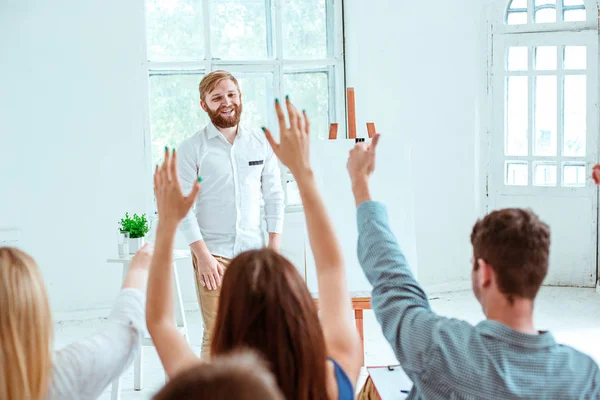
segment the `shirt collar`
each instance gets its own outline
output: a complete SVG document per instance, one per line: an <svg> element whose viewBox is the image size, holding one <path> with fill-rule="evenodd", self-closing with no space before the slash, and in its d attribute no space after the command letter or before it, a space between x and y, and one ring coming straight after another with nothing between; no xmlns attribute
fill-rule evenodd
<svg viewBox="0 0 600 400"><path fill-rule="evenodd" d="M538 335L527 334L516 331L505 325L499 322L491 320L485 320L476 325L481 334L485 336L489 336L501 341L520 347L533 348L538 349L552 347L557 344L552 334L547 331L539 331Z"/></svg>
<svg viewBox="0 0 600 400"><path fill-rule="evenodd" d="M209 122L207 126L207 135L208 139L211 139L220 135L221 135L221 133L212 122ZM242 136L244 130L241 123L238 126L237 136Z"/></svg>

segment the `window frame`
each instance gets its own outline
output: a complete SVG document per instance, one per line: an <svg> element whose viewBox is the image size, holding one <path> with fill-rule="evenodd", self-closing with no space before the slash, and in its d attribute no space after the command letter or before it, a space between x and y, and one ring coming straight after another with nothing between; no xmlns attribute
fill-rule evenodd
<svg viewBox="0 0 600 400"><path fill-rule="evenodd" d="M527 24L517 25L508 25L506 22L509 8L512 2L511 0L496 0L492 5L489 18L492 34L528 33L543 32L576 31L594 29L598 29L599 25L598 6L595 0L583 0L586 11L586 21L569 22L537 23L534 22L535 14L535 10L550 7L544 6L534 7L534 0L527 0L527 18L528 20ZM557 0L555 7L557 11L557 21L559 13L563 10L562 0Z"/></svg>
<svg viewBox="0 0 600 400"><path fill-rule="evenodd" d="M145 131L144 138L147 163L150 177L153 173L152 160L152 144L150 100L150 79L156 75L198 74L202 75L217 69L223 69L239 75L264 72L273 73L274 80L273 85L274 97L281 98L285 95L283 86L285 75L289 73L328 73L329 122L339 122L341 131L345 132L346 115L345 96L345 62L344 49L343 0L326 0L327 57L311 59L284 59L283 54L283 0L265 0L267 43L267 54L273 58L258 60L227 60L213 59L211 41L211 0L196 0L202 8L205 53L203 60L191 61L151 61L147 55L144 61L144 68L147 72L148 93L145 106ZM295 181L290 172L282 166L282 184L284 188L286 211L301 211L303 206L296 204L288 204L286 184ZM268 124L276 129L277 121L274 111L268 109ZM147 37L147 29L144 34L145 40L145 54L148 54ZM144 10L146 15L147 5L144 1Z"/></svg>

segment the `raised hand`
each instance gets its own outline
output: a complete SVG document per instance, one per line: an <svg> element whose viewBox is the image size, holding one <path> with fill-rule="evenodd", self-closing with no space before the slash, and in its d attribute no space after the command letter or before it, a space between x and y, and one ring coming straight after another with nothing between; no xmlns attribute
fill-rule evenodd
<svg viewBox="0 0 600 400"><path fill-rule="evenodd" d="M157 166L154 176L154 187L157 204L159 218L159 222L179 224L192 207L199 192L200 187L198 182L196 182L188 196L184 196L178 178L176 152L174 149L171 155L167 147L165 150L165 156L162 166Z"/></svg>
<svg viewBox="0 0 600 400"><path fill-rule="evenodd" d="M350 152L347 167L352 183L367 181L370 176L374 171L375 167L376 151L377 145L381 134L376 134L371 143L358 143Z"/></svg>
<svg viewBox="0 0 600 400"><path fill-rule="evenodd" d="M311 174L311 170L309 158L310 124L307 116L305 112L299 113L286 96L286 106L290 122L290 126L288 127L285 120L285 116L280 103L276 100L275 106L279 124L280 132L280 144L276 143L269 129L263 128L267 138L275 154L279 159L291 172L297 180L305 174Z"/></svg>
<svg viewBox="0 0 600 400"><path fill-rule="evenodd" d="M136 252L130 263L130 267L138 267L142 268L147 269L149 268L154 249L154 244L146 243Z"/></svg>

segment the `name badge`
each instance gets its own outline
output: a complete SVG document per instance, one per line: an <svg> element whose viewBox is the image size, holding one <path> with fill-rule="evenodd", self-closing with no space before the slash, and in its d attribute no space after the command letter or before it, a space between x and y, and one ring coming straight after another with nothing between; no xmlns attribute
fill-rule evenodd
<svg viewBox="0 0 600 400"><path fill-rule="evenodd" d="M251 161L249 162L249 166L255 166L262 165L264 164L264 160L260 160L256 161Z"/></svg>

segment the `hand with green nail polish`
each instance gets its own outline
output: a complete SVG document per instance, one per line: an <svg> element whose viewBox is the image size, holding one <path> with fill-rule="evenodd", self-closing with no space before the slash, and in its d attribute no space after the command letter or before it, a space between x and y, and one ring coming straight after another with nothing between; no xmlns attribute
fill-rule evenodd
<svg viewBox="0 0 600 400"><path fill-rule="evenodd" d="M276 102L275 106L279 124L280 132L280 144L276 143L271 133L268 128L262 128L274 152L283 164L286 165L297 179L299 175L311 172L309 157L310 125L308 117L306 113L300 114L286 95L286 106L290 123L288 128L283 110L279 102Z"/></svg>
<svg viewBox="0 0 600 400"><path fill-rule="evenodd" d="M171 154L167 147L165 153L165 158L161 166L156 169L154 176L155 195L157 200L158 213L160 222L169 225L178 225L187 214L193 205L199 192L201 178L199 177L188 196L184 196L178 179L177 162L177 156L174 148Z"/></svg>

